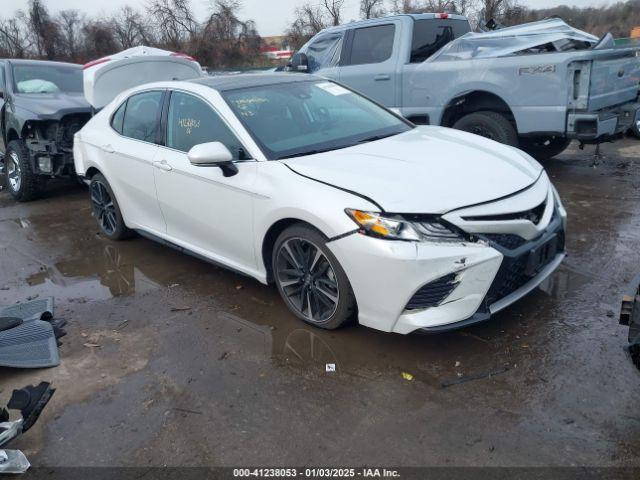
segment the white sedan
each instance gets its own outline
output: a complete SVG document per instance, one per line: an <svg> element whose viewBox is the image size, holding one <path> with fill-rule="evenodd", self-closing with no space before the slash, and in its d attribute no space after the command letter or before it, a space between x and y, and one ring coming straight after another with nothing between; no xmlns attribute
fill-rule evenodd
<svg viewBox="0 0 640 480"><path fill-rule="evenodd" d="M468 133L440 127L416 127L395 114L339 84L308 75L284 74L256 74L148 84L126 91L104 108L75 136L74 153L77 172L90 182L91 203L102 234L115 241L136 232L252 277L265 284L274 282L292 314L313 325L332 330L355 318L361 324L388 332L438 331L456 328L487 319L534 289L557 268L565 256L564 235L567 214L543 167L522 151Z"/></svg>

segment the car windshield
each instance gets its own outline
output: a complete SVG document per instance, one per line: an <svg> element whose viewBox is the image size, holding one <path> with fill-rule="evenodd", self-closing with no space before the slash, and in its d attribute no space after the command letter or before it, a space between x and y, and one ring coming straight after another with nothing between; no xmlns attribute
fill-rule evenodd
<svg viewBox="0 0 640 480"><path fill-rule="evenodd" d="M272 159L282 159L339 149L399 134L412 128L409 124L371 101L335 83L324 81L295 82L233 90L223 93L226 101L268 157Z"/></svg>
<svg viewBox="0 0 640 480"><path fill-rule="evenodd" d="M81 66L67 65L13 65L13 75L15 90L18 93L56 93L60 92L69 93L83 93L83 78Z"/></svg>

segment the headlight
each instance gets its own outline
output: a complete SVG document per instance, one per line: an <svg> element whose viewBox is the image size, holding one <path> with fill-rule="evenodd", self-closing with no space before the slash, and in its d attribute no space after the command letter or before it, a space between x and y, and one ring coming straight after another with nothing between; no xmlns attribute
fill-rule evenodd
<svg viewBox="0 0 640 480"><path fill-rule="evenodd" d="M418 241L422 240L427 241L438 241L442 242L459 241L465 240L462 235L454 232L435 219L426 219L419 216L409 216L412 218L407 218L401 215L386 214L349 209L344 210L350 218L359 226L362 233L375 237L393 240Z"/></svg>

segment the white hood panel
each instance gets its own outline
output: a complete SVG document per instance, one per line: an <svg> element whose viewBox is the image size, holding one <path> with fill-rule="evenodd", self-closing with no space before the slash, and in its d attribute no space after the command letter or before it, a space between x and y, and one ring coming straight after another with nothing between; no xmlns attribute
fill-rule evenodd
<svg viewBox="0 0 640 480"><path fill-rule="evenodd" d="M419 127L409 132L381 140L339 150L285 160L282 161L297 173L365 196L376 201L386 212L440 214L459 208L499 199L528 187L536 181L542 172L542 167L533 159L521 151L469 133L441 127Z"/></svg>

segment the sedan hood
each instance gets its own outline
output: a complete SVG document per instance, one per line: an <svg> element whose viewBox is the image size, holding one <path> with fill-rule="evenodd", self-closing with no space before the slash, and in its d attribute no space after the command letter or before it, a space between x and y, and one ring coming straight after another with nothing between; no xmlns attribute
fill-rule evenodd
<svg viewBox="0 0 640 480"><path fill-rule="evenodd" d="M85 99L82 93L73 94L61 93L26 93L24 94L15 94L14 99L17 107L31 112L41 119L58 119L67 114L79 112L84 113L89 113L91 109L89 104Z"/></svg>
<svg viewBox="0 0 640 480"><path fill-rule="evenodd" d="M494 200L512 194L533 184L539 177L542 171L541 165L521 151L469 133L441 127L417 127L411 131L385 139L334 151L284 160L285 164L297 173L333 186L360 194L373 200L387 212L402 213L423 213L440 214L463 207Z"/></svg>

